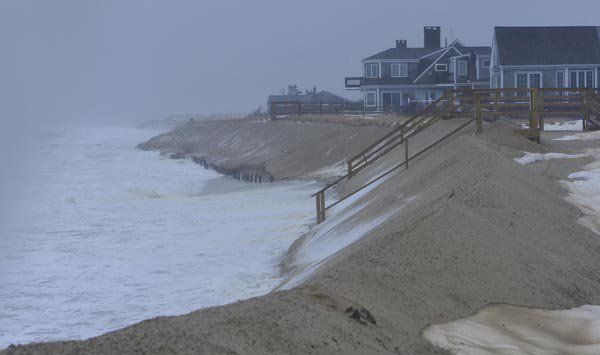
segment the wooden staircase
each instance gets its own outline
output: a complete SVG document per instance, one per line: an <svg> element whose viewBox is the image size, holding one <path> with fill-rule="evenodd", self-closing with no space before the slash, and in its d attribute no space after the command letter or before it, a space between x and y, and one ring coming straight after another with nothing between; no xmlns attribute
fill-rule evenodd
<svg viewBox="0 0 600 355"><path fill-rule="evenodd" d="M558 89L537 89L505 89L449 90L443 96L431 103L384 136L347 161L347 174L334 181L312 195L316 199L317 223L320 224L326 220L326 212L338 204L402 167L406 169L411 161L465 128L475 121L475 133L481 133L483 129L483 121L494 121L499 117L524 118L528 119L528 127L514 130L518 133L539 143L544 127L545 118L554 116L571 118L576 117L581 118L583 130L587 130L591 128L600 129L600 97L595 89L570 88ZM392 151L401 146L405 149L401 161L365 184L328 206L326 204L326 192L340 183L355 176ZM463 117L468 119L442 137L409 156L409 141L440 121L455 117Z"/></svg>

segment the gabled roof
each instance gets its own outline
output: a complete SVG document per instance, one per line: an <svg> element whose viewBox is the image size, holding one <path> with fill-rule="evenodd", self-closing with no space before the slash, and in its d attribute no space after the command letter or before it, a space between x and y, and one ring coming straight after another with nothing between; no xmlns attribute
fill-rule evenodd
<svg viewBox="0 0 600 355"><path fill-rule="evenodd" d="M600 39L597 27L589 26L585 27L495 27L495 38L498 51L500 65L549 65L572 64L600 64Z"/></svg>
<svg viewBox="0 0 600 355"><path fill-rule="evenodd" d="M409 60L414 59L418 59L422 57L440 50L441 48L391 48L364 59L365 61L370 60L400 59Z"/></svg>

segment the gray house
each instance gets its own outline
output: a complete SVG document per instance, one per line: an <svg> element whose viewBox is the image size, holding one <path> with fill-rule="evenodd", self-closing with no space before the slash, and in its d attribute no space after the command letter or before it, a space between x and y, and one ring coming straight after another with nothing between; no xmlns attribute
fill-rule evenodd
<svg viewBox="0 0 600 355"><path fill-rule="evenodd" d="M491 47L469 47L457 40L444 47L441 46L441 27L424 27L424 47L412 48L408 47L406 40L396 40L396 46L362 60L363 75L359 77L347 77L344 84L348 90L361 90L364 96L364 102L366 110L403 111L414 104L425 104L437 99L449 88L489 88L490 82L489 71L491 55Z"/></svg>
<svg viewBox="0 0 600 355"><path fill-rule="evenodd" d="M600 28L589 26L587 27L496 27L494 31L491 61L491 88L561 88L565 87L578 88L597 88L600 68Z"/></svg>

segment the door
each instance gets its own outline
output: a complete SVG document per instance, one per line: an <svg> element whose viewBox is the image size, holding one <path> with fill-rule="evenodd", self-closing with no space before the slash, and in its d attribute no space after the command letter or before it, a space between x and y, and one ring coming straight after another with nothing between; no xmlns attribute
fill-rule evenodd
<svg viewBox="0 0 600 355"><path fill-rule="evenodd" d="M395 112L400 112L402 105L402 94L399 92L394 92L391 97L392 107L392 111Z"/></svg>
<svg viewBox="0 0 600 355"><path fill-rule="evenodd" d="M382 105L385 112L387 112L391 111L392 107L392 93L382 93Z"/></svg>

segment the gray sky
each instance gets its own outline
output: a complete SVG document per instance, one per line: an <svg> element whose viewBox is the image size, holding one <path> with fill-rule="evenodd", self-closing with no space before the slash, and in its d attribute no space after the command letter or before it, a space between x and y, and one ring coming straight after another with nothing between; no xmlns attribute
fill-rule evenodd
<svg viewBox="0 0 600 355"><path fill-rule="evenodd" d="M410 47L422 45L423 25L442 25L443 37L450 37L450 31L467 45L485 45L490 43L492 26L498 25L600 25L600 0L542 1L433 0L412 2L396 0L306 0L302 1L270 0L163 0L38 0L0 0L0 94L2 98L0 113L4 120L30 121L34 118L49 121L57 119L158 119L175 112L248 112L266 101L266 96L293 82L306 89L314 85L344 95L343 77L360 73L360 59L393 46L396 39L407 39Z"/></svg>

